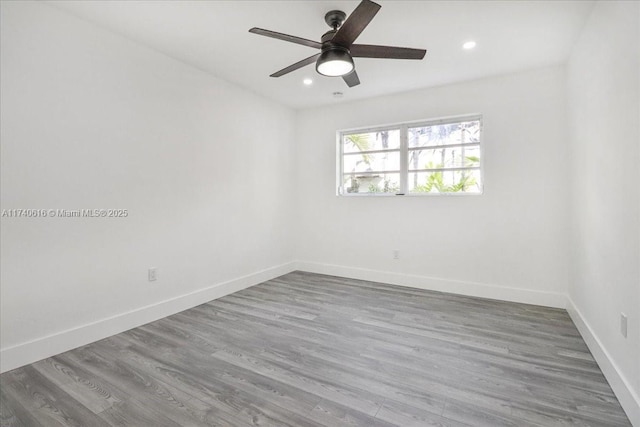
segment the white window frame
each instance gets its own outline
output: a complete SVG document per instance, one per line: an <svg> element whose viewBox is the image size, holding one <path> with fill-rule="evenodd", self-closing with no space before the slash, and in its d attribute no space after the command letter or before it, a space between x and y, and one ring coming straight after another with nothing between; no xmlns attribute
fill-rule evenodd
<svg viewBox="0 0 640 427"><path fill-rule="evenodd" d="M336 195L347 197L393 197L397 196L410 197L449 196L453 197L466 196L478 196L484 194L484 179L483 118L481 114L477 113L472 115L455 116L375 126L340 130L336 133L337 145L337 190ZM409 168L409 152L426 148L422 147L408 148L408 128L423 127L441 124L453 124L468 121L480 121L480 138L478 143L467 144L463 146L478 146L480 151L480 167L463 167L428 169L422 169L418 171L476 170L480 170L480 192L449 192L445 193L431 192L408 192L408 181L409 175L413 170ZM350 193L345 190L343 185L344 167L344 151L343 136L352 134L380 132L386 130L400 130L400 149L375 150L367 151L367 153L390 152L399 151L400 159L400 171L383 171L384 173L400 173L400 191L396 193L373 192L369 193ZM463 144L450 144L452 145L437 146L437 148L448 147L459 147Z"/></svg>

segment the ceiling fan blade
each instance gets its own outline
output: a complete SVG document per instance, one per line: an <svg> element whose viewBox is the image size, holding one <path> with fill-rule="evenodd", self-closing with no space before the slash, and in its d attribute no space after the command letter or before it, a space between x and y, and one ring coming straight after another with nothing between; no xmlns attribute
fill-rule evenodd
<svg viewBox="0 0 640 427"><path fill-rule="evenodd" d="M361 45L355 44L351 46L350 50L352 57L371 58L407 59L415 59L419 60L424 58L426 51L425 49L418 49L399 47L372 45Z"/></svg>
<svg viewBox="0 0 640 427"><path fill-rule="evenodd" d="M351 45L370 22L382 6L369 0L363 0L356 8L342 25L337 32L331 41L334 43L347 48Z"/></svg>
<svg viewBox="0 0 640 427"><path fill-rule="evenodd" d="M249 32L256 34L273 38L290 42L314 48L321 49L322 45L321 43L306 39L282 33L280 33L264 29L254 27L249 30Z"/></svg>
<svg viewBox="0 0 640 427"><path fill-rule="evenodd" d="M349 87L353 87L360 84L360 81L355 69L351 72L352 73L342 76L344 81Z"/></svg>
<svg viewBox="0 0 640 427"><path fill-rule="evenodd" d="M270 75L270 77L279 77L286 74L296 70L312 63L316 62L321 53L319 53L300 61Z"/></svg>

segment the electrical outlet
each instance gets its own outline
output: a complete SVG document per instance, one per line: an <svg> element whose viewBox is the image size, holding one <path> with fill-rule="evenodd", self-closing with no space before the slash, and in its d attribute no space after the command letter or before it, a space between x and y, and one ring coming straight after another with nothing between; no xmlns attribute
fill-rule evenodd
<svg viewBox="0 0 640 427"><path fill-rule="evenodd" d="M156 281L158 277L158 272L156 267L151 267L153 268L149 268L148 273L148 281L153 282L151 281Z"/></svg>
<svg viewBox="0 0 640 427"><path fill-rule="evenodd" d="M627 338L627 331L628 319L626 314L622 313L620 315L620 330L623 337Z"/></svg>
<svg viewBox="0 0 640 427"><path fill-rule="evenodd" d="M400 257L400 251L398 250L394 250L392 251L393 259L399 259Z"/></svg>

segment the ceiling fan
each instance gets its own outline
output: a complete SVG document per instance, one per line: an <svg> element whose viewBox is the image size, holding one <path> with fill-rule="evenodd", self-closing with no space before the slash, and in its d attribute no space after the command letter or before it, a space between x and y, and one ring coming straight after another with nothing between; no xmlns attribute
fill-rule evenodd
<svg viewBox="0 0 640 427"><path fill-rule="evenodd" d="M369 0L362 0L345 22L346 14L338 10L329 11L325 16L325 21L332 29L324 34L319 42L259 28L251 28L249 32L322 50L321 52L300 61L272 74L271 77L279 77L315 62L317 72L326 76L336 77L341 76L349 87L357 86L360 82L352 57L367 58L413 59L422 60L427 50L409 48L373 45L353 44L356 39L376 15L381 6Z"/></svg>

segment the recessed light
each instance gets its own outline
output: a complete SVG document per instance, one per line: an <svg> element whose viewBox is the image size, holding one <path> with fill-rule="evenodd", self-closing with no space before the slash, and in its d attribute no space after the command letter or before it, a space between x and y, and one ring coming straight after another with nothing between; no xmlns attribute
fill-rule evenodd
<svg viewBox="0 0 640 427"><path fill-rule="evenodd" d="M472 49L476 46L476 42L474 41L468 41L464 43L462 47L464 48L462 49L468 50Z"/></svg>
<svg viewBox="0 0 640 427"><path fill-rule="evenodd" d="M313 82L314 81L310 78L306 78L303 80L303 84L308 86L312 84Z"/></svg>

